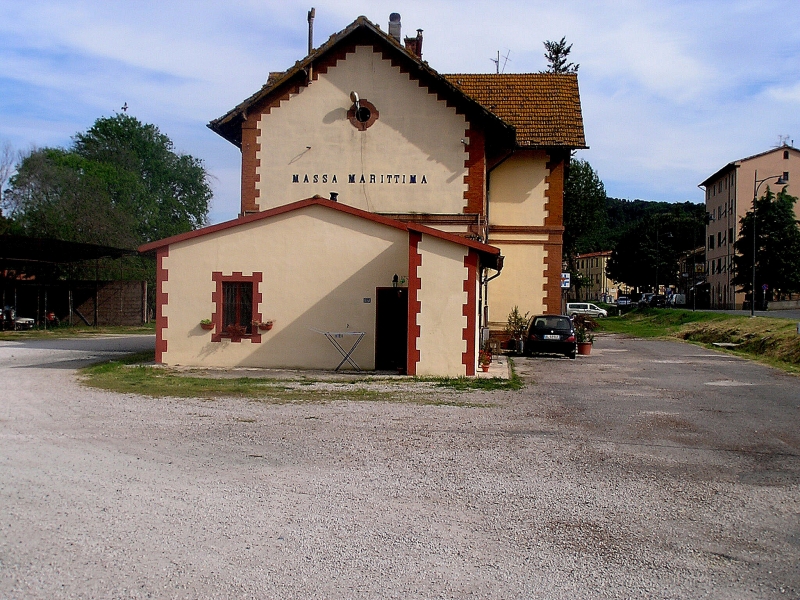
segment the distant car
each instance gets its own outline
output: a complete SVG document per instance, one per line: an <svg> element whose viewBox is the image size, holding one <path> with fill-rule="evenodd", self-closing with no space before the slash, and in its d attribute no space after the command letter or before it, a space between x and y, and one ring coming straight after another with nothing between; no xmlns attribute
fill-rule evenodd
<svg viewBox="0 0 800 600"><path fill-rule="evenodd" d="M616 302L617 306L629 306L631 305L631 301L629 297L625 296L621 296L619 297L618 297Z"/></svg>
<svg viewBox="0 0 800 600"><path fill-rule="evenodd" d="M686 306L686 298L685 294L676 293L669 297L667 303L670 306Z"/></svg>
<svg viewBox="0 0 800 600"><path fill-rule="evenodd" d="M606 310L599 307L594 304L588 303L567 303L567 316L572 316L578 314L594 317L596 318L609 316Z"/></svg>
<svg viewBox="0 0 800 600"><path fill-rule="evenodd" d="M649 300L649 306L653 308L662 308L666 307L666 295L657 294L652 296Z"/></svg>
<svg viewBox="0 0 800 600"><path fill-rule="evenodd" d="M650 293L646 293L641 295L641 297L638 302L638 306L641 307L647 307L651 304L650 303L651 298L656 294Z"/></svg>
<svg viewBox="0 0 800 600"><path fill-rule="evenodd" d="M560 315L541 315L532 317L525 342L525 352L529 354L535 353L556 354L562 354L575 360L577 348L575 333L572 321L568 316Z"/></svg>

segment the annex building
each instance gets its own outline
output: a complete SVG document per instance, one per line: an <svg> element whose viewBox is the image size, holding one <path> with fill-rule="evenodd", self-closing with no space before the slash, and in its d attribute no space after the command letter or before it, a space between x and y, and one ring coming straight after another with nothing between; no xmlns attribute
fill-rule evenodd
<svg viewBox="0 0 800 600"><path fill-rule="evenodd" d="M344 355L334 342L347 352L353 339L359 342L346 365L367 369L394 369L414 375L474 375L482 330L501 329L514 305L533 314L559 311L564 180L572 149L586 148L576 74L438 74L422 58L422 32L401 42L399 15L392 15L388 34L362 16L284 72L272 73L260 90L208 126L242 150L241 211L237 219L143 246L140 250L157 254L157 361L169 364L315 368L334 368ZM200 327L202 319L211 319L209 332Z"/></svg>
<svg viewBox="0 0 800 600"><path fill-rule="evenodd" d="M745 300L743 292L737 291L731 282L734 276L734 243L738 237L740 221L748 211L752 211L756 182L769 178L760 188L759 196L763 195L769 184L775 193L784 187L775 183L779 176L788 182L785 186L788 193L797 197L797 183L800 177L800 149L784 144L776 148L729 163L698 185L705 190L705 200L708 222L706 229L706 272L709 291L710 308L721 309L741 309ZM796 205L795 209L800 220L800 205Z"/></svg>
<svg viewBox="0 0 800 600"><path fill-rule="evenodd" d="M615 302L618 296L630 292L630 288L609 278L607 274L607 265L612 253L611 250L581 254L575 256L575 263L577 271L587 284L578 290L578 300L592 300L606 302Z"/></svg>

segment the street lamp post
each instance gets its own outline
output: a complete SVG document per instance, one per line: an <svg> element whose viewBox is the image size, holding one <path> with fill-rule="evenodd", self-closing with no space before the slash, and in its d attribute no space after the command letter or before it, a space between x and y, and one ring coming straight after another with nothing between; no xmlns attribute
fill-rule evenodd
<svg viewBox="0 0 800 600"><path fill-rule="evenodd" d="M753 219L752 223L753 239L752 274L751 305L750 317L755 317L754 313L756 293L756 250L757 246L756 239L756 207L758 191L763 183L775 178L778 185L783 185L788 183L788 178L783 175L785 174L770 176L759 181L757 177L757 169L754 173Z"/></svg>

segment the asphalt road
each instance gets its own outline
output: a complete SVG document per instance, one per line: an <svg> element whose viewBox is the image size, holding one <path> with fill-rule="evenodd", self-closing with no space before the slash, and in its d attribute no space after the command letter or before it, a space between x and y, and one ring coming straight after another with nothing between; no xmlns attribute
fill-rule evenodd
<svg viewBox="0 0 800 600"><path fill-rule="evenodd" d="M86 389L75 378L76 365L152 345L152 336L0 344L0 598L691 598L800 598L800 386L795 376L687 344L599 337L591 356L575 360L541 357L516 359L517 369L529 384L520 392L458 394L419 388L415 392L466 405L371 402L272 404L235 399L209 401L158 399Z"/></svg>

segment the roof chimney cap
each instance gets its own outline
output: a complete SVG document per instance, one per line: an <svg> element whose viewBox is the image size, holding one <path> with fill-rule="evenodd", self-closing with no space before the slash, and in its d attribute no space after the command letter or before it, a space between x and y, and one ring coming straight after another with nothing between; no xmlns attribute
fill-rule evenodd
<svg viewBox="0 0 800 600"><path fill-rule="evenodd" d="M399 42L401 38L401 15L398 13L391 13L389 17L389 22L388 31L389 35L395 38Z"/></svg>

